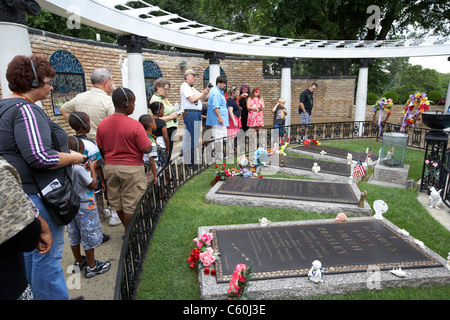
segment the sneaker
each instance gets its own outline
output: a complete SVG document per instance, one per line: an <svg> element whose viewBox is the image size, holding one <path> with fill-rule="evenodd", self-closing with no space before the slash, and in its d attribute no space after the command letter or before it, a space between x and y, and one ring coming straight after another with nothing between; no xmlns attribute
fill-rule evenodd
<svg viewBox="0 0 450 320"><path fill-rule="evenodd" d="M77 262L75 261L73 265L72 273L74 273L81 272L81 271L87 264L87 260L85 256L82 256L83 260L81 262Z"/></svg>
<svg viewBox="0 0 450 320"><path fill-rule="evenodd" d="M110 269L111 265L111 263L109 262L101 262L97 260L95 261L95 265L92 269L88 266L86 266L85 273L86 278L91 278L98 274L102 274L106 272Z"/></svg>
<svg viewBox="0 0 450 320"><path fill-rule="evenodd" d="M116 211L112 211L109 224L112 226L120 225L122 223L119 217L118 216Z"/></svg>
<svg viewBox="0 0 450 320"><path fill-rule="evenodd" d="M109 208L105 208L107 209L104 209L104 215L105 219L106 217L110 217L111 215L111 210Z"/></svg>

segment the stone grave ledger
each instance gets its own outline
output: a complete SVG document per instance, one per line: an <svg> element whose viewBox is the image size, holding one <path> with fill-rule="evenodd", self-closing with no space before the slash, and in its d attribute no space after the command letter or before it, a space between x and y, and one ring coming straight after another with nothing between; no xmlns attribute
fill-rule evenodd
<svg viewBox="0 0 450 320"><path fill-rule="evenodd" d="M347 159L348 153L352 154L352 159L358 161L358 160L365 161L368 153L349 150L342 149L333 147L318 145L309 145L307 146L301 146L293 147L292 150L304 151L316 154L320 154L323 151L325 151L327 156L335 157L342 159ZM372 153L371 158L373 161L378 160L379 157L380 156Z"/></svg>
<svg viewBox="0 0 450 320"><path fill-rule="evenodd" d="M310 171L316 162L321 169L320 172L325 173L333 174L348 177L351 175L351 165L340 163L328 161L324 161L313 159L304 158L288 156L285 156L283 165L286 167L304 170Z"/></svg>
<svg viewBox="0 0 450 320"><path fill-rule="evenodd" d="M380 220L371 220L362 221L348 221L344 223L329 222L281 226L253 227L226 229L214 229L210 231L214 234L213 246L214 250L220 252L221 257L215 264L217 273L216 278L218 283L230 281L236 265L242 262L248 266L252 264L252 279L257 280L306 276L314 260L320 260L325 274L333 274L355 272L366 272L369 267L376 265L382 270L397 268L407 269L420 268L443 267L440 263L424 251Z"/></svg>
<svg viewBox="0 0 450 320"><path fill-rule="evenodd" d="M220 186L216 193L233 195L259 197L274 198L280 201L284 199L297 200L314 201L357 205L359 200L356 196L351 186L347 183L339 183L292 179L250 178L234 177L230 177Z"/></svg>

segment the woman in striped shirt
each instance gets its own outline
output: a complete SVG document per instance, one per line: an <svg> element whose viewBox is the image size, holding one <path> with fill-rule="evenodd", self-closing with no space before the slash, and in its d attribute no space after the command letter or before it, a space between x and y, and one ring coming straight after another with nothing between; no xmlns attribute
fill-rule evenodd
<svg viewBox="0 0 450 320"><path fill-rule="evenodd" d="M50 119L44 111L35 102L48 98L52 85L50 81L56 74L48 61L36 54L31 57L21 56L15 56L8 66L6 75L11 93L0 100L0 155L12 165L19 173L24 190L35 204L39 211L39 215L48 223L53 239L53 243L50 252L46 254L41 254L36 250L24 254L27 278L35 299L42 300L68 299L69 297L61 262L64 243L64 226L56 225L39 196L39 190L58 183L63 184L66 176L64 166L71 175L71 165L82 162L87 157L68 149L68 137L64 129ZM52 141L52 132L54 133L61 149L57 151ZM32 179L32 172L36 182Z"/></svg>

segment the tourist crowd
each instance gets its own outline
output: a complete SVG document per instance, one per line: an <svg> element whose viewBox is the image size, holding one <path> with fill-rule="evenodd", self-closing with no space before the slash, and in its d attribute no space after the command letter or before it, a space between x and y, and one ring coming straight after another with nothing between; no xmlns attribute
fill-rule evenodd
<svg viewBox="0 0 450 320"><path fill-rule="evenodd" d="M48 60L36 55L30 57L16 56L9 65L6 74L12 93L0 99L0 188L1 192L0 215L0 299L69 299L64 273L61 264L63 254L65 225L58 223L45 201L47 192L64 186L70 180L80 201L78 214L67 225L70 244L74 258L74 272L83 272L89 278L107 272L112 264L95 260L95 248L111 238L101 230L101 221L110 215L110 225L122 224L126 229L142 195L150 184L159 184L158 171L171 159L180 117L184 122L182 153L187 165L197 163L199 156L196 152L199 141L207 141L236 135L241 130L246 131L251 128L257 131L265 126L263 112L266 107L260 88L251 88L246 84L239 86L228 86L226 77L218 76L215 82L199 92L195 87L197 73L192 69L187 70L180 88L181 108L172 105L167 96L171 86L167 79L159 78L153 83L154 92L148 103L148 114L141 115L137 121L130 116L135 110L135 95L129 88L115 87L111 72L106 69L95 69L91 75L92 88L62 105L60 111L76 134L69 137L63 128L49 118L37 101L47 99L52 88L51 80L56 74ZM280 138L285 133L286 101L281 97L273 108L273 127L279 130ZM301 117L310 122L313 90L306 91L301 96L299 112L308 114ZM216 147L216 157L221 157L221 147ZM9 198L6 189L14 192ZM81 255L81 246L86 254Z"/></svg>

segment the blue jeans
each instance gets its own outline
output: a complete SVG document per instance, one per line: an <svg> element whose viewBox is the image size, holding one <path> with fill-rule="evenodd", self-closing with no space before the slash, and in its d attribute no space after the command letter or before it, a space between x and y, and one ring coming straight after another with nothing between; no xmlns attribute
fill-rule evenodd
<svg viewBox="0 0 450 320"><path fill-rule="evenodd" d="M24 253L25 263L27 278L32 290L35 300L68 300L69 296L66 283L64 271L61 264L64 246L64 238L65 226L58 226L51 217L40 197L36 194L27 194L35 204L39 211L40 216L47 222L51 231L53 239L53 243L50 252L40 255L36 249L30 252Z"/></svg>
<svg viewBox="0 0 450 320"><path fill-rule="evenodd" d="M186 110L186 116L183 118L185 127L182 146L183 150L183 154L186 164L200 163L200 159L197 157L201 150L196 150L201 133L201 125L202 127L201 118L201 111L196 111ZM194 158L194 154L196 155Z"/></svg>
<svg viewBox="0 0 450 320"><path fill-rule="evenodd" d="M274 123L273 126L274 129L279 129L279 137L283 137L283 136L285 133L285 124L278 124Z"/></svg>

